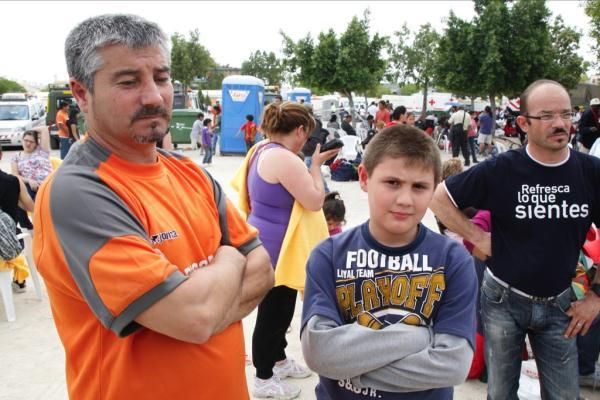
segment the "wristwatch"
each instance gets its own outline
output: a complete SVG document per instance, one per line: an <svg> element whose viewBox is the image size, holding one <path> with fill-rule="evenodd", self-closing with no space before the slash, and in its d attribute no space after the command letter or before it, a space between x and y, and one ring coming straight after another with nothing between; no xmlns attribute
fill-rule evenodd
<svg viewBox="0 0 600 400"><path fill-rule="evenodd" d="M600 283L595 283L591 285L590 290L591 291L595 293L599 298L600 296Z"/></svg>

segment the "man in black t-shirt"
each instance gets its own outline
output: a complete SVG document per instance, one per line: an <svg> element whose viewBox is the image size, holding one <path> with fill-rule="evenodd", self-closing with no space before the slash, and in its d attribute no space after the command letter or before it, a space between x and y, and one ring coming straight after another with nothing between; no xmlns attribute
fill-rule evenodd
<svg viewBox="0 0 600 400"><path fill-rule="evenodd" d="M529 335L540 375L542 398L547 399L579 399L576 335L585 335L594 319L600 312L600 273L583 300L571 303L571 282L580 251L591 223L600 224L600 160L569 149L568 145L572 114L569 94L559 83L547 80L533 82L520 97L521 114L516 121L528 137L528 145L524 148L504 153L447 180L437 188L431 208L446 226L474 244L483 253L490 257L481 288L481 308L485 337L485 351L488 370L488 399L516 399L520 372L521 352L525 336ZM465 218L459 210L469 206L490 210L492 218L492 235L482 231Z"/></svg>

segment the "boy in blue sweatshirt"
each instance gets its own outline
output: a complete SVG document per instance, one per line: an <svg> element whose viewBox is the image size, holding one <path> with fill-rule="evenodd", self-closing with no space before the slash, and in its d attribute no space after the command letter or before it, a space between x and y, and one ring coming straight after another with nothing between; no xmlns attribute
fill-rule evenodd
<svg viewBox="0 0 600 400"><path fill-rule="evenodd" d="M363 224L326 240L314 250L308 262L301 336L302 348L307 365L321 376L315 391L318 400L391 399L445 400L453 398L453 386L462 383L466 378L473 356L475 329L475 308L478 285L472 259L461 244L431 231L421 223L441 176L441 160L434 141L419 129L405 125L396 125L383 130L370 142L359 170L359 179L362 190L368 193L370 219Z"/></svg>

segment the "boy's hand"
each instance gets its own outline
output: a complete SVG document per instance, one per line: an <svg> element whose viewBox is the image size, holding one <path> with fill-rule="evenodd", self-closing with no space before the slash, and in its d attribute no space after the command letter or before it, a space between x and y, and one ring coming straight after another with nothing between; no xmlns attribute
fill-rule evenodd
<svg viewBox="0 0 600 400"><path fill-rule="evenodd" d="M341 149L341 148L334 149L320 153L321 146L320 142L319 144L317 144L314 152L312 156L312 164L310 165L317 165L320 167L324 162L337 155Z"/></svg>

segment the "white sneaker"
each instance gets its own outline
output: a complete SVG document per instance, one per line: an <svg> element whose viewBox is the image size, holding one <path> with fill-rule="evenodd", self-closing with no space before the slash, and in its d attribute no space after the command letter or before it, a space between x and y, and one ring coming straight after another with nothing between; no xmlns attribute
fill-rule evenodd
<svg viewBox="0 0 600 400"><path fill-rule="evenodd" d="M312 371L306 367L300 364L293 359L288 357L285 360L277 362L273 368L273 374L279 378L283 379L287 377L298 378L304 378L310 376L312 373Z"/></svg>
<svg viewBox="0 0 600 400"><path fill-rule="evenodd" d="M271 398L279 400L288 400L293 399L299 396L301 389L294 385L281 381L277 376L273 375L270 379L265 380L255 377L252 393L255 398Z"/></svg>

